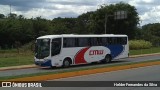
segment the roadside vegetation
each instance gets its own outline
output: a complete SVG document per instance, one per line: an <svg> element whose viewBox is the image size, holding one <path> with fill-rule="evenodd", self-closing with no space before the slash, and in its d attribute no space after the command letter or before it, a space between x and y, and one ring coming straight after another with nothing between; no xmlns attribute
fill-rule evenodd
<svg viewBox="0 0 160 90"><path fill-rule="evenodd" d="M0 67L4 67L13 66L23 65L34 64L34 57L33 59L34 56L32 52L19 53L15 52L17 53L13 52L6 52L4 53L0 53Z"/></svg>
<svg viewBox="0 0 160 90"><path fill-rule="evenodd" d="M13 66L23 65L34 64L34 53L31 47L33 45L30 43L28 44L27 44L17 49L4 50L0 50L0 67L4 67Z"/></svg>
<svg viewBox="0 0 160 90"><path fill-rule="evenodd" d="M129 43L129 49L132 50L144 49L148 49L152 47L152 43L148 41L142 40L130 40Z"/></svg>
<svg viewBox="0 0 160 90"><path fill-rule="evenodd" d="M134 55L147 54L156 53L160 53L160 47L152 45L152 43L148 41L142 40L130 40L129 43L130 55Z"/></svg>
<svg viewBox="0 0 160 90"><path fill-rule="evenodd" d="M160 47L152 47L148 49L142 49L134 50L130 50L130 55L135 55L146 54L159 53L160 53Z"/></svg>

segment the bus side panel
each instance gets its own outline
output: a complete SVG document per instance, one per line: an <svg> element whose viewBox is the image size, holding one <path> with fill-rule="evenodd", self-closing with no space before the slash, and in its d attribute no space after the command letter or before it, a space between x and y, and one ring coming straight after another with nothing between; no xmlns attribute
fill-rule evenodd
<svg viewBox="0 0 160 90"><path fill-rule="evenodd" d="M68 57L71 58L72 62L72 64L75 64L75 57L77 53L84 49L84 47L72 47L70 48L63 48L62 51L61 56L61 60L63 60ZM77 59L79 60L83 57L79 57ZM63 62L60 63L63 64Z"/></svg>
<svg viewBox="0 0 160 90"><path fill-rule="evenodd" d="M88 63L93 62L99 61L104 59L107 54L110 54L110 50L107 48L103 46L92 46L94 47L90 47L85 53L84 56L86 60Z"/></svg>
<svg viewBox="0 0 160 90"><path fill-rule="evenodd" d="M62 66L63 62L64 59L68 57L71 58L72 62L72 64L81 64L94 62L99 61L104 59L107 54L111 54L112 58L113 59L117 59L124 58L128 57L128 44L124 45L116 45L100 46L84 47L78 47L66 48L62 48L60 55L54 56L52 59L53 63L51 64L54 65Z"/></svg>
<svg viewBox="0 0 160 90"><path fill-rule="evenodd" d="M112 45L106 46L110 49L111 53L112 59L117 59L124 58L128 57L128 44L126 45Z"/></svg>
<svg viewBox="0 0 160 90"><path fill-rule="evenodd" d="M94 62L99 61L104 59L107 54L110 54L110 50L103 46L96 46L92 47L83 47L67 48L63 48L62 50L61 57L64 57L60 59L63 60L67 57L71 58L72 60L72 64L81 64ZM62 66L63 62L59 61L57 61L57 63L61 63Z"/></svg>

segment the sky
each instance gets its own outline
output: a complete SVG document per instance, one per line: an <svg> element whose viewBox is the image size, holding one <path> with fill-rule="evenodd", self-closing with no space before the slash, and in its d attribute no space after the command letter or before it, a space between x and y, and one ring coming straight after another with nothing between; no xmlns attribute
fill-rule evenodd
<svg viewBox="0 0 160 90"><path fill-rule="evenodd" d="M0 14L8 15L10 12L11 11L11 13L14 13L18 15L22 15L27 18L33 18L41 16L42 18L51 19L51 20L58 17L62 17L62 18L66 17L70 18L71 17L76 17L84 13L91 11L95 11L103 4L107 4L107 5L119 3L121 1L129 4L136 7L138 13L140 18L140 24L141 26L149 23L159 23L160 21L160 0L0 0ZM11 5L11 9L10 8Z"/></svg>

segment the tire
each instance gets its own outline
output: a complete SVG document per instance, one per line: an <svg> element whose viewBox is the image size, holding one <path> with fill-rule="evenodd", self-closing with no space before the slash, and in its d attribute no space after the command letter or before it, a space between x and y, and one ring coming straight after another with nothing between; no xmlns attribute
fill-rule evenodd
<svg viewBox="0 0 160 90"><path fill-rule="evenodd" d="M49 68L54 69L56 68L56 66L52 66Z"/></svg>
<svg viewBox="0 0 160 90"><path fill-rule="evenodd" d="M63 61L63 67L69 67L71 63L70 62L70 61L66 59L66 60Z"/></svg>
<svg viewBox="0 0 160 90"><path fill-rule="evenodd" d="M106 55L104 61L106 63L110 63L111 61L111 56L110 55Z"/></svg>

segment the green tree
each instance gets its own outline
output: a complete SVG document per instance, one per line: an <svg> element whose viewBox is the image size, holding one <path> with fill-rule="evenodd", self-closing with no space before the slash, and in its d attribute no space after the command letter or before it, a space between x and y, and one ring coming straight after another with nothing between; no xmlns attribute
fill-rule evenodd
<svg viewBox="0 0 160 90"><path fill-rule="evenodd" d="M15 44L17 42L21 43L22 45L31 41L32 39L33 41L33 32L31 20L29 20L22 18L21 19L17 18L12 18L8 17L10 18L6 18L0 21L0 36L1 40L0 41L0 46L3 48L7 48L5 49L9 48L16 47Z"/></svg>
<svg viewBox="0 0 160 90"><path fill-rule="evenodd" d="M160 46L160 23L155 23L151 24L148 24L143 26L142 29L142 34L143 32L142 37L143 39L148 41L153 42L151 43L155 46Z"/></svg>
<svg viewBox="0 0 160 90"><path fill-rule="evenodd" d="M52 33L57 34L65 34L76 33L77 31L78 30L74 29L76 24L76 18L61 18L59 17L52 20L52 25L53 29Z"/></svg>
<svg viewBox="0 0 160 90"><path fill-rule="evenodd" d="M130 5L126 3L120 2L120 3L108 5L103 5L92 14L91 17L92 24L90 24L90 29L89 27L90 31L91 31L97 34L104 34L105 30L104 28L105 18L106 15L109 16L107 22L107 33L120 34L127 34L131 39L134 38L135 32L135 28L136 28L139 21L138 13L137 12L135 7ZM128 15L127 19L119 20L115 20L114 17L114 13L118 11L123 11L121 10L126 11L127 11L127 17Z"/></svg>
<svg viewBox="0 0 160 90"><path fill-rule="evenodd" d="M119 34L126 34L128 35L130 39L137 38L141 38L137 36L141 36L142 37L146 40L150 39L148 37L150 37L154 38L154 42L160 41L159 39L160 33L159 29L159 24L151 27L150 25L142 27L145 29L141 30L140 30L136 28L139 21L138 12L137 14L136 9L135 7L125 3L121 2L120 3L107 5L103 5L98 9L95 11L88 12L78 16L77 18L61 18L59 17L52 20L48 20L41 17L31 18L33 19L27 19L22 15L18 15L13 13L9 14L6 16L2 14L0 14L0 47L8 49L6 48L16 47L16 43L19 42L21 46L22 45L23 45L34 40L38 37L43 35L52 34L75 34L73 33L82 34L104 34L104 30L105 16L106 14L110 16L107 21L107 35L108 33ZM127 19L121 20L115 20L113 14L114 16L114 12L122 10L127 11L128 17ZM149 32L150 32L150 34L146 34L145 30ZM143 35L143 31L144 33L147 37L144 37Z"/></svg>
<svg viewBox="0 0 160 90"><path fill-rule="evenodd" d="M94 33L93 30L89 29L93 26L95 25L91 25L95 23L93 21L92 23L92 18L91 18L94 13L95 12L88 12L86 13L85 13L79 16L78 17L76 25L77 28L76 29L78 34L93 34Z"/></svg>
<svg viewBox="0 0 160 90"><path fill-rule="evenodd" d="M4 14L0 14L0 19L4 19L5 17L5 15Z"/></svg>
<svg viewBox="0 0 160 90"><path fill-rule="evenodd" d="M34 39L40 36L50 34L52 27L51 29L51 24L49 20L44 19L40 17L36 17L38 18L32 19L33 27L33 29Z"/></svg>
<svg viewBox="0 0 160 90"><path fill-rule="evenodd" d="M16 19L17 18L17 14L13 13L9 13L11 14L8 14L8 18L12 19Z"/></svg>

